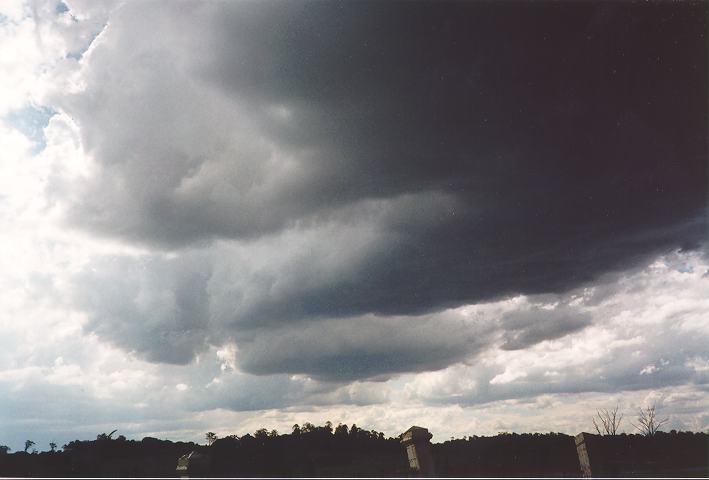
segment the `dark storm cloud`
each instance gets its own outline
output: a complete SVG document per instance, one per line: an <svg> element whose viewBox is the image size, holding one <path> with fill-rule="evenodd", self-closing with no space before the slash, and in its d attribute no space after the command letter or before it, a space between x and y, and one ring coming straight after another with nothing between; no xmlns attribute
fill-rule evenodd
<svg viewBox="0 0 709 480"><path fill-rule="evenodd" d="M286 263L277 258L247 258L244 252L224 248L209 253L195 252L175 258L143 257L136 258L112 257L97 261L74 280L79 306L89 313L90 322L84 327L116 345L155 362L186 364L209 345L237 344L236 362L242 371L258 375L282 373L307 374L321 380L346 381L362 378L384 378L400 372L435 370L473 357L491 343L494 329L489 319L472 321L457 311L440 312L433 315L392 317L367 316L338 318L310 314L310 303L298 304L314 291L332 292L336 289L326 286L343 263L340 257L332 266L294 250L285 255ZM289 257L299 258L296 265L304 261L310 265L294 270ZM347 267L357 271L356 261ZM270 247L266 252L277 251L278 247ZM306 244L303 251L313 248Z"/></svg>
<svg viewBox="0 0 709 480"><path fill-rule="evenodd" d="M490 343L490 329L467 324L453 312L430 317L398 317L380 318L372 317L345 319L339 321L319 322L273 331L260 332L250 340L240 343L241 368L251 373L266 374L285 372L292 373L306 373L320 380L338 380L345 381L379 376L385 378L396 373L436 370L471 358Z"/></svg>
<svg viewBox="0 0 709 480"><path fill-rule="evenodd" d="M705 4L532 4L356 2L238 3L124 5L95 43L86 64L86 88L59 105L79 121L84 146L97 163L93 176L75 183L69 218L82 227L137 243L175 251L225 240L240 244L240 256L211 257L206 286L192 287L189 279L164 317L125 310L125 326L105 335L161 361L184 362L211 340L204 324L217 321L227 332L313 319L383 315L418 315L512 294L565 291L669 249L695 248L705 239L707 184L707 61ZM582 328L586 320L554 317L523 328L511 325L505 348L519 348ZM298 370L334 377L334 371L302 356ZM156 328L141 344L133 340L138 317ZM178 286L204 267L194 266L166 275ZM176 319L186 325L175 339L160 329ZM284 368L246 362L253 371L274 372ZM90 328L101 333L107 314L96 316ZM174 349L172 360L154 344L156 339ZM449 358L432 360L431 367L461 358L454 350ZM375 374L364 362L352 376ZM372 352L372 364L387 364L388 358ZM277 259L245 262L243 258Z"/></svg>
<svg viewBox="0 0 709 480"><path fill-rule="evenodd" d="M533 308L527 311L521 310L508 313L502 319L501 326L505 332L503 336L504 342L501 348L508 350L522 349L541 342L541 341L559 338L579 330L591 324L591 316L570 308L549 309Z"/></svg>

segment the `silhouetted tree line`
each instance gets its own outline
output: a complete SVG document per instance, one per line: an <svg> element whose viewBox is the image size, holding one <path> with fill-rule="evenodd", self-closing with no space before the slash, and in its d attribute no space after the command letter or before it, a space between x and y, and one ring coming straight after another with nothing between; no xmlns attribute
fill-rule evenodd
<svg viewBox="0 0 709 480"><path fill-rule="evenodd" d="M294 425L290 434L280 436L277 431L258 430L252 435L248 434L241 437L232 436L216 440L209 449L211 460L210 474L218 476L405 476L408 472L408 463L398 438L386 438L383 433L361 429L356 426L339 425L335 427L329 422L322 426L316 426L310 423Z"/></svg>
<svg viewBox="0 0 709 480"><path fill-rule="evenodd" d="M466 439L456 439L432 445L437 476L499 476L512 477L517 476L578 477L580 469L574 437L560 433L532 434L519 434L502 432L495 436L473 436Z"/></svg>
<svg viewBox="0 0 709 480"><path fill-rule="evenodd" d="M174 477L178 458L192 451L209 456L208 476L251 476L255 477L290 476L344 477L349 476L385 477L410 475L407 458L398 437L387 437L381 432L365 430L354 426L327 424L320 427L312 424L294 425L290 433L284 434L264 429L242 436L231 435L223 438L210 435L211 445L199 445L192 442L174 442L148 437L138 441L101 433L96 440L69 442L62 450L33 453L19 452L9 453L0 447L0 476L61 476L84 477L102 476L121 477ZM495 436L455 439L431 445L438 476L579 476L580 469L573 437L561 433L535 434L501 433ZM624 434L613 437L613 441L632 441L636 445L654 442L651 447L638 447L638 454L655 455L659 460L685 464L706 463L707 433L674 432L667 433L660 432L651 438ZM667 456L676 455L674 461Z"/></svg>
<svg viewBox="0 0 709 480"><path fill-rule="evenodd" d="M673 430L668 433L660 431L650 434L622 434L601 436L591 440L590 452L592 468L602 476L647 477L701 477L706 478L709 474L709 436L705 433L679 432Z"/></svg>
<svg viewBox="0 0 709 480"><path fill-rule="evenodd" d="M146 476L174 477L177 458L201 446L191 442L174 442L148 437L138 441L128 440L123 435L113 438L106 433L98 435L96 440L85 441L75 440L63 446L63 451L55 451L56 446L50 445L50 450L31 454L23 451L12 453L0 454L0 476L33 477L128 477Z"/></svg>

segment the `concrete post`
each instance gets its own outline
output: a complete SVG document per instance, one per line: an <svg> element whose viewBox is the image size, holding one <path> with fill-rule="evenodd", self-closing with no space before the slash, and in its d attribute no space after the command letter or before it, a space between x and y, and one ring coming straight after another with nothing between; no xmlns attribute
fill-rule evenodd
<svg viewBox="0 0 709 480"><path fill-rule="evenodd" d="M583 432L575 436L575 442L581 470L581 476L587 478L591 478L593 474L591 467L590 450L592 449L591 445L592 441L591 438L593 435Z"/></svg>
<svg viewBox="0 0 709 480"><path fill-rule="evenodd" d="M184 455L178 459L178 463L176 469L176 473L184 480L188 479L191 477L203 477L209 473L209 457L196 451L192 451L185 455Z"/></svg>
<svg viewBox="0 0 709 480"><path fill-rule="evenodd" d="M432 435L426 428L413 426L402 434L401 442L406 449L410 467L419 476L423 476L428 477L435 476L435 471L430 442Z"/></svg>

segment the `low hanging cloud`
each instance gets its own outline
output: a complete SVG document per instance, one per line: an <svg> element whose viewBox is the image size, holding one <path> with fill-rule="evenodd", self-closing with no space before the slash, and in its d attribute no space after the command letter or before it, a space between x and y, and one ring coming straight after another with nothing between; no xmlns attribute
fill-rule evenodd
<svg viewBox="0 0 709 480"><path fill-rule="evenodd" d="M515 350L527 348L543 341L562 337L584 328L592 323L591 315L568 307L563 307L548 309L534 307L529 310L519 310L511 312L504 316L500 323L505 332L503 336L504 342L501 348L508 350Z"/></svg>
<svg viewBox="0 0 709 480"><path fill-rule="evenodd" d="M285 372L309 375L317 380L344 381L372 378L387 379L396 373L436 370L471 358L488 346L490 332L469 322L465 317L454 312L448 312L428 317L376 317L350 318L283 328L277 331L258 332L253 338L239 343L239 367L245 371L257 374L265 374Z"/></svg>
<svg viewBox="0 0 709 480"><path fill-rule="evenodd" d="M600 284L563 293L506 299L416 316L277 316L278 321L267 321L279 308L262 304L280 287L270 282L250 282L247 296L217 295L210 289L224 287L225 252L221 252L215 273L206 271L204 258L184 263L184 256L162 263L138 257L127 263L124 257L95 267L96 272L86 272L80 292L101 292L112 287L115 293L125 288L113 279L120 278L131 287L123 298L101 294L85 297L83 305L91 320L85 327L103 339L156 362L186 364L214 344L234 348L231 367L253 375L305 375L319 381L338 383L367 379L383 381L399 374L442 370L455 365L474 367L476 383L482 389L474 398L510 398L531 394L630 390L705 381L700 367L706 334L701 317L708 306L701 293L707 280L702 275L706 259L700 254L676 253L636 271L606 277ZM550 347L551 351L541 365L523 360ZM244 262L229 272L246 272L254 267ZM252 321L262 308L267 312L262 321ZM186 265L199 266L199 274L189 270ZM190 320L199 320L200 324L188 326ZM680 342L682 351L672 350ZM174 299L182 298L182 308Z"/></svg>
<svg viewBox="0 0 709 480"><path fill-rule="evenodd" d="M341 257L334 265L312 259L308 251L296 262L298 275L289 280L286 270L292 263L291 253L279 258L259 258L226 248L217 252L197 252L171 259L114 257L100 259L78 275L73 286L76 303L90 315L85 329L114 344L152 361L180 364L187 364L211 345L227 345L234 342L238 347L238 367L244 371L257 374L302 373L326 380L341 381L389 375L400 372L438 369L470 357L487 344L491 330L484 321L469 318L461 312L447 311L421 316L325 316L334 309L328 298L348 285L333 283L333 274L339 273ZM357 267L357 255L353 255L352 269Z"/></svg>

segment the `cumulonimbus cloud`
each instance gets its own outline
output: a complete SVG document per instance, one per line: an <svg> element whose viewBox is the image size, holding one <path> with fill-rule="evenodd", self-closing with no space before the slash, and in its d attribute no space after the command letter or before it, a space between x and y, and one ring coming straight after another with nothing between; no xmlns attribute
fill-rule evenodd
<svg viewBox="0 0 709 480"><path fill-rule="evenodd" d="M561 293L676 248L694 249L703 241L706 229L706 44L697 40L706 23L695 4L641 9L631 5L593 6L527 5L520 11L482 4L294 3L212 2L162 5L126 4L117 9L82 61L80 89L53 95L54 106L78 124L85 153L93 161L90 175L54 183L71 225L152 250L144 260L98 260L77 281L83 286L82 303L92 314L87 328L153 360L183 363L223 336L248 345L262 345L255 334L322 319L353 323L368 316L416 317L517 294ZM523 327L507 316L506 348L519 349L584 328L590 320L556 314ZM300 370L335 376L301 357ZM279 371L264 361L243 365L263 373ZM428 367L461 359L455 348ZM671 7L674 16L669 24L663 12ZM371 374L364 364L356 375ZM320 331L341 331L335 324Z"/></svg>

